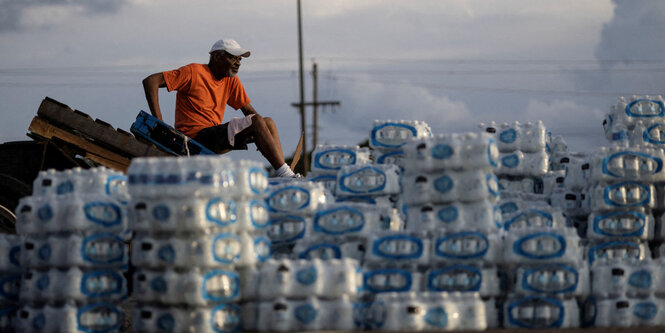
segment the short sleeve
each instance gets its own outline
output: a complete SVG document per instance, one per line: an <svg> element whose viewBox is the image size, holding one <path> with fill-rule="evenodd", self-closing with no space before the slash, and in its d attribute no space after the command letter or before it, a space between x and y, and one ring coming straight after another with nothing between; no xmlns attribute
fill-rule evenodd
<svg viewBox="0 0 665 333"><path fill-rule="evenodd" d="M167 86L167 90L170 92L174 90L181 91L187 91L190 86L192 78L192 70L191 65L186 65L175 70L167 71L163 72L164 78Z"/></svg>
<svg viewBox="0 0 665 333"><path fill-rule="evenodd" d="M234 76L230 86L229 96L227 104L237 110L245 106L251 102L241 82L237 76Z"/></svg>

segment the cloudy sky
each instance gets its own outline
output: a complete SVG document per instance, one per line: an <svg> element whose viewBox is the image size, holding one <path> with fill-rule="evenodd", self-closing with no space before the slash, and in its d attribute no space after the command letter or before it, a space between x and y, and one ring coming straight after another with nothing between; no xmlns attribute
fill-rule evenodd
<svg viewBox="0 0 665 333"><path fill-rule="evenodd" d="M303 37L307 102L312 99L311 67L314 60L319 67L318 100L341 101L341 107L319 111L319 143L353 145L366 139L374 119L419 120L427 122L435 133L474 131L481 122L543 121L552 134L563 136L572 151L592 151L605 144L601 121L619 96L664 94L665 86L665 0L416 0L302 0ZM239 75L257 111L276 120L287 156L295 150L300 124L298 113L290 104L299 100L296 0L0 0L0 142L26 140L27 127L46 95L127 131L139 110L148 110L140 81L151 73L172 69L191 62L207 63L207 51L216 39L232 36L253 53L244 61ZM160 92L161 105L165 120L172 123L175 93ZM234 153L237 158L260 158L256 152ZM227 106L225 120L240 114Z"/></svg>

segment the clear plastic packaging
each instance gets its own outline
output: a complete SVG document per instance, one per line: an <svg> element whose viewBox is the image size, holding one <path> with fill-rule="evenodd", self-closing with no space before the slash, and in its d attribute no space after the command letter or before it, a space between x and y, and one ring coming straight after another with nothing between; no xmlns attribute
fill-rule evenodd
<svg viewBox="0 0 665 333"><path fill-rule="evenodd" d="M233 161L227 157L198 155L193 157L144 157L134 158L128 169L129 192L133 198L154 197L165 197L214 196L223 195L231 197L261 196L267 193L269 184L268 175L261 162L246 160Z"/></svg>
<svg viewBox="0 0 665 333"><path fill-rule="evenodd" d="M0 272L11 273L16 272L20 272L20 258L21 248L23 245L24 237L16 235L8 234L0 234Z"/></svg>
<svg viewBox="0 0 665 333"><path fill-rule="evenodd" d="M147 305L143 305L136 307L132 310L132 332L193 332L202 333L237 332L241 331L243 327L241 307L235 304L221 304L213 306L188 308L174 307L159 307Z"/></svg>
<svg viewBox="0 0 665 333"><path fill-rule="evenodd" d="M408 205L436 204L460 201L465 202L488 200L493 203L499 199L499 186L497 177L492 173L480 171L467 171L463 172L447 171L438 173L407 173L402 178L402 184L404 189L403 194L404 203Z"/></svg>
<svg viewBox="0 0 665 333"><path fill-rule="evenodd" d="M643 207L652 209L656 207L656 191L654 185L650 183L639 182L635 181L622 181L612 184L600 184L593 186L589 189L590 211L600 212L601 211L615 210L618 208L628 208Z"/></svg>
<svg viewBox="0 0 665 333"><path fill-rule="evenodd" d="M358 146L319 145L312 151L311 172L330 173L336 173L342 166L371 163L370 158L370 151L367 147L362 148Z"/></svg>
<svg viewBox="0 0 665 333"><path fill-rule="evenodd" d="M200 197L174 198L165 197L161 198L144 198L134 199L129 203L128 214L133 230L137 232L164 233L181 233L185 232L198 233L228 231L228 232L257 231L267 228L269 224L269 214L267 204L261 199L242 198L236 199L228 197L215 196L204 198Z"/></svg>
<svg viewBox="0 0 665 333"><path fill-rule="evenodd" d="M590 275L588 267L585 263L579 265L575 265L555 263L547 263L549 264L526 265L521 265L516 268L514 283L512 290L516 295L557 295L561 297L570 297L587 296L590 291Z"/></svg>
<svg viewBox="0 0 665 333"><path fill-rule="evenodd" d="M665 159L665 154L662 149L657 149L642 147L620 148L609 148L603 147L593 155L591 162L593 166L590 168L591 174L590 180L594 182L610 182L626 180L631 180L645 182L659 182L665 180L665 170L663 170L663 162Z"/></svg>
<svg viewBox="0 0 665 333"><path fill-rule="evenodd" d="M314 297L309 297L305 299L280 299L249 304L243 307L243 317L247 316L245 322L257 321L249 327L259 331L276 331L280 332L305 331L319 331L323 330L338 331L350 331L355 328L353 315L354 305L353 301L346 297L338 299L327 300ZM252 313L256 314L249 317Z"/></svg>
<svg viewBox="0 0 665 333"><path fill-rule="evenodd" d="M388 150L393 149L400 149L409 141L414 138L419 138L431 136L431 130L428 124L422 121L414 121L402 120L398 121L386 120L375 120L370 132L369 145L371 148Z"/></svg>
<svg viewBox="0 0 665 333"><path fill-rule="evenodd" d="M67 270L50 269L46 271L33 270L24 274L21 283L20 299L22 303L41 302L53 303L74 301L82 303L104 302L118 302L124 300L128 295L127 282L122 272L115 270L88 270L84 271L74 267Z"/></svg>
<svg viewBox="0 0 665 333"><path fill-rule="evenodd" d="M501 175L523 176L532 177L537 177L545 175L549 169L549 154L543 150L530 153L524 153L521 151L515 151L507 153L501 153L499 156L499 165L495 172L496 174Z"/></svg>
<svg viewBox="0 0 665 333"><path fill-rule="evenodd" d="M446 230L462 230L471 228L480 229L490 229L502 226L502 219L500 211L496 205L487 200L483 200L476 202L454 202L447 204L427 204L411 206L407 206L406 210L407 220L406 230L416 231L445 229Z"/></svg>
<svg viewBox="0 0 665 333"><path fill-rule="evenodd" d="M378 295L368 309L364 318L370 329L384 331L469 331L484 330L491 327L496 320L497 314L492 301L483 301L477 293L411 292L413 293L390 293Z"/></svg>
<svg viewBox="0 0 665 333"><path fill-rule="evenodd" d="M84 194L94 194L110 196L121 202L127 202L129 195L127 184L127 178L123 173L103 167L99 167L88 169L82 169L78 167L61 171L51 169L44 171L40 171L33 183L33 196L69 195L75 193Z"/></svg>
<svg viewBox="0 0 665 333"><path fill-rule="evenodd" d="M25 197L21 199L16 209L17 215L17 232L23 235L40 235L66 232L79 233L98 232L121 233L127 230L128 226L127 212L125 206L111 197L103 194L74 192L69 194Z"/></svg>
<svg viewBox="0 0 665 333"><path fill-rule="evenodd" d="M355 298L362 283L358 262L352 258L323 260L317 259L305 260L301 259L293 260L286 259L276 260L270 260L265 263L257 270L258 278L249 280L258 284L251 288L258 290L258 298L264 300L272 300L280 297L293 298L319 297L328 299L341 297L345 295Z"/></svg>
<svg viewBox="0 0 665 333"><path fill-rule="evenodd" d="M342 167L337 174L336 195L349 195L353 196L364 195L380 196L385 195L399 194L401 190L400 183L400 172L398 166L391 164L374 164L370 165L355 165Z"/></svg>
<svg viewBox="0 0 665 333"><path fill-rule="evenodd" d="M494 297L501 296L500 279L497 267L479 267L474 265L460 264L445 266L434 266L427 270L425 277L426 290L433 292L450 292L477 293L482 297Z"/></svg>
<svg viewBox="0 0 665 333"><path fill-rule="evenodd" d="M576 299L562 299L547 295L532 295L530 296L511 296L504 304L504 315L503 326L506 328L518 328L535 329L576 328L580 326L580 311Z"/></svg>
<svg viewBox="0 0 665 333"><path fill-rule="evenodd" d="M498 124L494 122L478 124L480 128L486 132L494 134L500 151L503 152L509 152L517 150L524 152L534 152L546 150L550 140L550 136L542 121L522 123L515 121L516 122Z"/></svg>
<svg viewBox="0 0 665 333"><path fill-rule="evenodd" d="M491 135L487 133L478 133L470 132L461 134L455 133L435 136L430 138L424 138L408 142L404 147L405 161L405 168L409 170L427 172L446 170L479 170L477 169L490 170L496 168L499 163L499 154L498 147Z"/></svg>
<svg viewBox="0 0 665 333"><path fill-rule="evenodd" d="M430 263L431 249L430 238L423 232L377 232L368 236L368 248L364 259L366 263L384 264L387 263L407 263L413 265L427 265Z"/></svg>
<svg viewBox="0 0 665 333"><path fill-rule="evenodd" d="M611 240L596 241L587 246L587 255L586 255L589 265L593 265L594 262L599 259L604 260L633 260L638 261L645 260L651 257L651 254L647 242L636 240Z"/></svg>
<svg viewBox="0 0 665 333"><path fill-rule="evenodd" d="M613 260L599 259L594 262L591 268L592 277L591 292L592 296L598 299L628 297L644 298L657 293L660 295L663 291L663 270L654 262L650 260L643 260L619 259Z"/></svg>
<svg viewBox="0 0 665 333"><path fill-rule="evenodd" d="M167 305L209 306L224 303L239 301L241 297L240 277L236 271L232 270L217 269L203 270L195 269L183 272L170 269L157 271L153 270L139 269L133 274L133 285L132 298L141 303L159 303Z"/></svg>
<svg viewBox="0 0 665 333"><path fill-rule="evenodd" d="M215 233L193 236L152 237L148 236L136 236L132 241L131 263L136 267L157 269L162 268L175 268L206 267L211 268L229 266L241 267L257 265L270 258L271 245L270 241L266 236L258 235L252 235L244 231L243 233Z"/></svg>
<svg viewBox="0 0 665 333"><path fill-rule="evenodd" d="M67 303L61 306L56 306L46 305L42 307L34 307L30 305L24 305L17 311L16 328L16 332L33 333L50 333L73 332L100 332L117 333L122 331L125 318L124 312L118 306L108 303L102 302L83 305L79 306Z"/></svg>
<svg viewBox="0 0 665 333"><path fill-rule="evenodd" d="M653 297L649 297L645 299L639 298L630 298L623 297L616 299L599 299L591 298L586 301L584 305L584 323L589 326L598 327L646 327L661 326L665 325L665 317L662 310L665 305L665 301Z"/></svg>
<svg viewBox="0 0 665 333"><path fill-rule="evenodd" d="M480 229L477 231L452 231L438 230L434 232L431 241L432 250L431 264L472 263L476 264L495 265L503 262L503 234L494 229Z"/></svg>
<svg viewBox="0 0 665 333"><path fill-rule="evenodd" d="M598 213L594 212L590 214L588 220L589 224L586 234L587 238L592 239L601 239L609 237L614 238L625 238L649 240L653 239L655 222L653 216L649 210L637 209L633 210L618 210L606 213Z"/></svg>
<svg viewBox="0 0 665 333"><path fill-rule="evenodd" d="M270 187L270 192L266 200L269 209L271 213L292 214L313 214L315 211L326 203L326 195L325 190L321 184L309 182L301 182L297 184L288 183Z"/></svg>
<svg viewBox="0 0 665 333"><path fill-rule="evenodd" d="M548 262L567 263L576 264L580 262L583 256L581 242L576 230L572 228L545 228L533 227L512 230L506 234L504 250L504 262L510 264L541 263Z"/></svg>
<svg viewBox="0 0 665 333"><path fill-rule="evenodd" d="M51 236L43 238L26 237L20 252L21 262L21 267L30 269L41 268L50 268L54 267L67 269L71 267L104 268L124 269L128 268L129 261L128 248L123 239L116 234L102 233L100 234L83 235L73 234L66 236Z"/></svg>

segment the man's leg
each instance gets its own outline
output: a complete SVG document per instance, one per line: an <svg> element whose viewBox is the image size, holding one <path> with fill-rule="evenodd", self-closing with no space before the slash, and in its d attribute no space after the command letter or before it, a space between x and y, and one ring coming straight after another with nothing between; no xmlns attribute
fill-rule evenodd
<svg viewBox="0 0 665 333"><path fill-rule="evenodd" d="M279 139L276 127L271 118L264 118L257 114L252 116L252 125L238 133L235 138L238 142L246 142L247 138L252 137L258 149L261 153L268 161L275 170L280 169L285 163L282 150L281 143Z"/></svg>

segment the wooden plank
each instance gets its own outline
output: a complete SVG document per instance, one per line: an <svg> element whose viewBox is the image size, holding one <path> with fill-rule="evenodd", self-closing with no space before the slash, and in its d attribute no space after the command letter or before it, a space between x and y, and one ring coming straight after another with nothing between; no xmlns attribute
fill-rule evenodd
<svg viewBox="0 0 665 333"><path fill-rule="evenodd" d="M129 165L129 163L126 164L122 163L112 160L106 158L89 152L87 152L84 157L89 159L97 163L111 168L125 173Z"/></svg>
<svg viewBox="0 0 665 333"><path fill-rule="evenodd" d="M29 127L29 130L34 133L46 138L57 138L74 145L88 152L98 156L102 156L107 160L113 161L112 163L102 164L106 166L118 170L117 165L129 165L131 160L130 159L102 147L79 136L52 125L43 120L38 117L34 117Z"/></svg>
<svg viewBox="0 0 665 333"><path fill-rule="evenodd" d="M46 97L41 104L38 111L39 117L46 119L51 123L64 126L75 130L107 146L131 157L144 156L171 156L170 154L158 149L152 145L148 145L137 140L132 136L128 136L115 130L112 126L100 120L94 121L87 115L81 111L76 112L67 106L52 99Z"/></svg>

